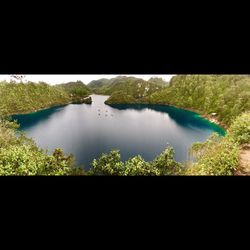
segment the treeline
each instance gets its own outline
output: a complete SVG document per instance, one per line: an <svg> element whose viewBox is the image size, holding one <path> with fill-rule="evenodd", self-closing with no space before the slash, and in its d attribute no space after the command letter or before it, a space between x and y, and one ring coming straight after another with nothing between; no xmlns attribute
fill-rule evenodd
<svg viewBox="0 0 250 250"><path fill-rule="evenodd" d="M0 82L0 114L16 114L36 111L37 110L78 101L79 103L87 101L85 102L91 103L89 99L84 99L90 94L90 90L83 83L79 82L52 86L42 82L38 83L34 83L30 82L26 83L14 83Z"/></svg>

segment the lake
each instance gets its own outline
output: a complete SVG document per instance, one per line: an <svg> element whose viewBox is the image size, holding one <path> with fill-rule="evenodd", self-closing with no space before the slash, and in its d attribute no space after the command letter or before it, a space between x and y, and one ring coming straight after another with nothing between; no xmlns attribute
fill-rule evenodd
<svg viewBox="0 0 250 250"><path fill-rule="evenodd" d="M20 130L25 131L26 135L34 139L39 146L52 152L54 148L61 148L67 153L73 153L76 159L76 162L86 169L89 169L93 159L98 157L103 153L107 153L113 149L120 149L122 161L139 154L146 160L152 160L170 144L174 147L176 160L182 162L189 159L188 150L194 141L205 141L211 133L216 132L224 136L224 130L218 126L204 119L194 112L184 110L169 106L159 105L118 105L108 106L103 103L109 96L92 95L93 102L91 105L83 104L76 105L72 104L48 109L29 114L12 116L21 124Z"/></svg>

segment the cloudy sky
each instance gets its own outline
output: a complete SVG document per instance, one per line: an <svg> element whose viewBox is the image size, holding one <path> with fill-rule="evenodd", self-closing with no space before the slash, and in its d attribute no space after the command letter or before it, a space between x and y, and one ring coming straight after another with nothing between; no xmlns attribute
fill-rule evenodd
<svg viewBox="0 0 250 250"><path fill-rule="evenodd" d="M117 76L119 75L24 75L26 76L26 80L36 82L42 81L50 84L54 84L65 83L71 81L75 81L80 80L86 84L88 84L90 81L95 80L102 78L112 78ZM160 77L167 81L169 81L173 75L127 75L121 74L124 76L133 76L147 80L152 77ZM10 79L10 75L0 75L0 81L4 80L9 81Z"/></svg>

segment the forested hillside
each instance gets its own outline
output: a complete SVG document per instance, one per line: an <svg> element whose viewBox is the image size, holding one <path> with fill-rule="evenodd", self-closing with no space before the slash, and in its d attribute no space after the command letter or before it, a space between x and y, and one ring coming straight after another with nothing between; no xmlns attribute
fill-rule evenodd
<svg viewBox="0 0 250 250"><path fill-rule="evenodd" d="M32 112L40 109L47 108L63 104L74 102L86 102L91 103L89 99L85 99L90 93L89 89L82 83L78 82L52 86L45 83L35 83L31 82L25 83L14 83L0 82L0 114L16 114L28 112Z"/></svg>
<svg viewBox="0 0 250 250"><path fill-rule="evenodd" d="M75 82L70 82L63 84L59 84L55 86L60 87L61 87L69 94L73 97L87 97L91 92L89 88L83 82L79 81Z"/></svg>
<svg viewBox="0 0 250 250"><path fill-rule="evenodd" d="M138 98L142 98L148 95L149 95L167 85L169 83L165 82L162 78L154 77L156 78L150 78L148 82L142 79L134 77L119 76L114 78L108 79L101 79L90 82L87 86L95 93L99 94L110 95L114 94L115 92L119 95L121 92L128 96L128 98L133 100L136 102Z"/></svg>
<svg viewBox="0 0 250 250"><path fill-rule="evenodd" d="M133 77L116 77L106 81L106 79L99 81L99 88L97 82L97 81L90 83L90 86L94 86L93 92L101 94L110 95L112 96L106 101L107 104L120 103L138 103L138 99L141 103L146 97L159 90L163 88L167 83L160 78L152 78L152 82L150 81L146 81L142 79Z"/></svg>
<svg viewBox="0 0 250 250"><path fill-rule="evenodd" d="M207 114L216 113L217 119L228 126L238 115L245 111L250 110L250 77L242 75L179 75L172 78L168 86L161 88L156 91L152 91L153 93L147 95L142 98L138 95L136 96L130 93L136 93L133 86L127 85L128 89L122 92L114 92L108 100L106 104L127 103L135 103L135 98L130 97L137 97L136 101L141 103L158 104L167 104L189 109L192 109L203 114ZM145 86L142 86L141 92L145 91Z"/></svg>
<svg viewBox="0 0 250 250"><path fill-rule="evenodd" d="M68 94L60 88L55 86L51 86L45 83L12 83L0 82L0 114L14 114L21 113L30 112L44 108L58 105L68 103L70 102L70 98Z"/></svg>
<svg viewBox="0 0 250 250"><path fill-rule="evenodd" d="M77 104L85 103L86 104L91 104L92 102L92 101L91 97L89 97L88 96L91 94L91 90L82 82L80 81L76 81L78 82L71 82L63 84L56 85L56 87L61 87L69 96L72 103Z"/></svg>

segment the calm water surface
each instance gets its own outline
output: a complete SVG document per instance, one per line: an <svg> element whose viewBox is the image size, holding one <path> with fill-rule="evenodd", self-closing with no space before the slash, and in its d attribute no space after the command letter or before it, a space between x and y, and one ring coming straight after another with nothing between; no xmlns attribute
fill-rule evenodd
<svg viewBox="0 0 250 250"><path fill-rule="evenodd" d="M93 105L79 104L81 105L70 105L53 108L29 114L12 116L21 124L21 129L25 131L28 136L33 138L39 146L52 152L56 147L60 147L67 153L73 153L77 163L81 165L88 170L93 159L100 156L102 152L106 153L113 149L121 150L122 160L126 160L131 157L138 154L142 155L145 160L153 160L155 156L162 152L168 144L172 145L175 150L175 159L178 161L184 161L188 160L188 150L192 143L196 141L205 141L212 132L217 132L223 136L224 130L218 126L202 118L195 113L168 106L154 105L120 105L110 106L103 104L108 96L92 95Z"/></svg>

